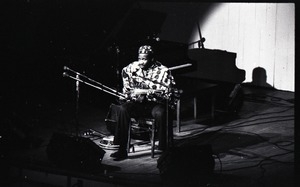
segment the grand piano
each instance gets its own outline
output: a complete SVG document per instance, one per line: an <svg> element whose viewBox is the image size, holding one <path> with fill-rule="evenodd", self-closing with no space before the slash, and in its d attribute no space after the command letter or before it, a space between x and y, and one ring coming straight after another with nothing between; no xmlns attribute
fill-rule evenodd
<svg viewBox="0 0 300 187"><path fill-rule="evenodd" d="M197 108L204 111L212 107L207 106L212 104L207 98L213 95L214 103L213 110L223 111L230 112L237 112L242 104L242 93L241 84L245 79L245 70L237 68L236 63L236 53L230 52L223 50L213 49L196 48L192 49L188 49L187 52L188 57L193 65L192 71L187 72L177 75L177 86L181 89L186 93L191 93L195 94L196 90L200 90L200 93L197 93L199 102L198 102L201 107ZM211 87L213 91L209 91ZM205 93L208 89L209 93ZM201 95L202 90L203 94Z"/></svg>
<svg viewBox="0 0 300 187"><path fill-rule="evenodd" d="M224 51L225 50L209 49L196 48L188 50L188 57L196 62L196 70L185 74L185 76L192 77L210 82L221 83L233 83L237 84L242 83L245 79L245 70L238 69L235 63L236 61L236 53Z"/></svg>
<svg viewBox="0 0 300 187"><path fill-rule="evenodd" d="M243 102L243 92L241 84L245 79L245 71L236 67L236 53L217 49L210 49L200 48L188 49L187 46L172 43L167 51L173 51L171 52L161 52L165 56L160 56L170 68L182 65L190 65L182 68L172 70L178 88L183 91L182 96L183 99L194 98L194 118L197 118L197 113L204 112L210 112L213 119L215 116L215 112L219 111L231 113L237 113ZM188 114L185 114L183 102L182 104L180 114L182 118L191 114L190 110L185 112ZM177 123L180 123L180 120L177 113ZM166 50L166 46L161 48L162 51ZM180 128L180 124L177 124L178 128ZM181 59L178 61L172 59L174 59ZM166 44L161 44L161 46L166 45Z"/></svg>
<svg viewBox="0 0 300 187"><path fill-rule="evenodd" d="M198 79L202 81L218 83L231 83L238 84L242 83L245 79L245 70L237 68L236 63L236 53L224 50L214 49L198 48L188 49L188 45L185 44L167 41L161 41L157 42L149 42L146 44L155 45L157 54L157 59L170 68L182 65L189 64L189 66L183 66L183 68L176 68L172 73L176 76L183 76Z"/></svg>

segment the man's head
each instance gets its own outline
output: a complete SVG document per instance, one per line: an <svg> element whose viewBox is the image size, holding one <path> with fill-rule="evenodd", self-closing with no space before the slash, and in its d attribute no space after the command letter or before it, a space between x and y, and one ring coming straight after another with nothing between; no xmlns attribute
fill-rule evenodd
<svg viewBox="0 0 300 187"><path fill-rule="evenodd" d="M141 46L138 51L138 58L139 66L143 69L147 69L152 63L154 59L153 58L153 54L154 56L153 52L152 47L148 45L143 45L145 46Z"/></svg>

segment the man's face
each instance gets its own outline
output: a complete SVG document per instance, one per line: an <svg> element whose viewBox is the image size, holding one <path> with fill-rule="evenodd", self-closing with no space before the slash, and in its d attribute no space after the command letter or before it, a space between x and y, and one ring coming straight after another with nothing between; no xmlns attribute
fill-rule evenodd
<svg viewBox="0 0 300 187"><path fill-rule="evenodd" d="M143 69L149 62L150 64L151 59L150 59L148 54L144 54L142 53L138 55L138 57L139 67Z"/></svg>

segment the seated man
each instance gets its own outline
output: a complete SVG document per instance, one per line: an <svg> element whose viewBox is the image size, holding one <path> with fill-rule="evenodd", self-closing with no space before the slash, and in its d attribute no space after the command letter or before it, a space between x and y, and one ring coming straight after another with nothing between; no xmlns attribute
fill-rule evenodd
<svg viewBox="0 0 300 187"><path fill-rule="evenodd" d="M126 101L117 107L116 113L117 112L116 126L114 140L114 144L119 145L119 148L117 152L111 154L111 156L118 160L126 159L128 155L127 153L128 131L131 116L132 117L154 117L158 131L159 146L158 149L162 150L166 149L167 144L166 135L167 124L166 123L166 106L163 101L171 99L171 89L175 83L174 79L168 68L164 66L159 62L155 60L153 50L151 46L146 45L140 47L138 51L138 61L135 61L123 68L122 72L123 86L123 92L126 97ZM172 121L170 118L169 123L172 128ZM170 134L171 137L174 134Z"/></svg>

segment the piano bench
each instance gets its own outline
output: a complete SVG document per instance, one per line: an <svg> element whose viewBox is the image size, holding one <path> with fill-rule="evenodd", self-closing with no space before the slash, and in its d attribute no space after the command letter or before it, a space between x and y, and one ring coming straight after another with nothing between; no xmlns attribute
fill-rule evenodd
<svg viewBox="0 0 300 187"><path fill-rule="evenodd" d="M211 119L214 120L215 113L214 115L215 109L215 101L217 84L201 84L192 90L189 90L183 91L183 93L179 100L177 101L176 112L176 125L178 134L180 131L181 133L181 105L184 100L192 98L193 100L193 117L195 121L197 118L197 97L200 93L209 91L211 96Z"/></svg>

